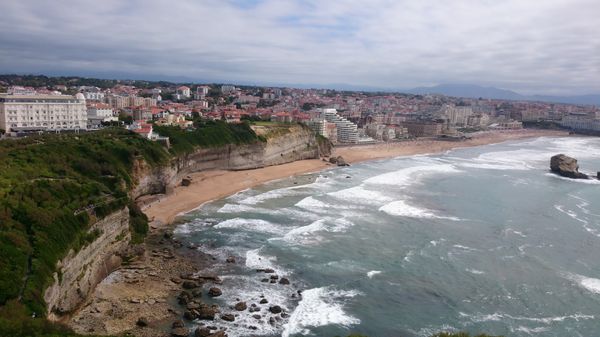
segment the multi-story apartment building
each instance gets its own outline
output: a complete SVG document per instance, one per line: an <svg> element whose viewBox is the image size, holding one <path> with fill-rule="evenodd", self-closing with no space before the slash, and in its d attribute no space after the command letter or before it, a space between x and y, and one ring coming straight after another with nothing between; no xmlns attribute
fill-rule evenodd
<svg viewBox="0 0 600 337"><path fill-rule="evenodd" d="M336 125L337 129L337 134L338 142L343 143L357 143L359 138L357 125L342 117L338 115L336 109L323 109L323 116L325 120Z"/></svg>
<svg viewBox="0 0 600 337"><path fill-rule="evenodd" d="M416 137L426 137L437 136L441 134L443 126L443 123L439 123L434 121L408 121L404 122L402 126L406 128L409 134Z"/></svg>
<svg viewBox="0 0 600 337"><path fill-rule="evenodd" d="M566 116L561 120L560 125L564 127L569 128L576 131L591 131L600 132L600 119L593 119L575 115Z"/></svg>
<svg viewBox="0 0 600 337"><path fill-rule="evenodd" d="M87 115L84 94L78 93L75 97L70 95L20 95L0 94L0 128L15 135L21 133L44 131L79 130L85 130L87 123Z"/></svg>

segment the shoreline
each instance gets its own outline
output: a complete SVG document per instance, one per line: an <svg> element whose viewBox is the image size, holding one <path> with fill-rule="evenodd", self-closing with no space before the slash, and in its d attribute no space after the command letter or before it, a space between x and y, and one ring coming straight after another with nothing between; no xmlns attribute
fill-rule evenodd
<svg viewBox="0 0 600 337"><path fill-rule="evenodd" d="M85 303L71 318L69 325L76 331L82 333L118 334L128 332L139 337L167 337L181 324L186 335L192 332L184 319L186 309L190 308L190 302L180 302L183 293L207 295L207 287L219 285L221 281L217 275L208 272L217 259L200 251L194 246L186 246L173 235L174 221L178 215L189 212L208 202L272 181L337 167L323 160L311 159L257 169L241 171L210 170L192 174L192 184L186 187L178 186L173 193L139 200L144 211L152 219L150 233L134 259L121 267L100 283ZM350 163L404 156L440 153L452 149L479 146L513 140L545 136L568 136L566 132L543 130L520 130L516 132L488 132L476 135L472 139L463 141L418 140L387 144L373 144L336 148L332 156L342 156ZM192 303L203 305L201 299L193 295ZM194 284L193 290L188 287L190 281ZM230 312L231 308L223 307L224 312Z"/></svg>
<svg viewBox="0 0 600 337"><path fill-rule="evenodd" d="M139 200L143 211L148 217L150 221L151 231L173 224L177 217L201 207L205 203L227 197L246 189L255 187L268 182L320 171L338 166L319 159L309 159L273 166L249 170L237 171L216 170L196 172L190 175L192 182L190 186L177 186L172 193ZM347 146L335 148L331 156L342 156L347 163L354 164L371 160L377 160L402 156L436 154L455 149L493 144L506 141L547 136L554 136L561 137L568 136L568 132L553 130L523 129L519 130L486 131L474 134L471 139L460 141L455 141L431 139L419 139L400 142Z"/></svg>

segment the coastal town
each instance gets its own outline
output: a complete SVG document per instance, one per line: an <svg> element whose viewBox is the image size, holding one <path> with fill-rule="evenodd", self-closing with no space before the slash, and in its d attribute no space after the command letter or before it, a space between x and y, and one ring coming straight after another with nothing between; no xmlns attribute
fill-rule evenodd
<svg viewBox="0 0 600 337"><path fill-rule="evenodd" d="M433 93L420 95L397 93L340 91L325 89L307 89L239 86L214 84L181 84L127 80L96 80L101 86L76 84L86 79L73 78L63 84L51 84L57 81L39 81L37 86L17 84L27 83L27 76L7 75L0 83L0 129L4 138L25 136L33 134L67 132L87 132L99 130L108 126L122 126L152 140L166 140L152 128L157 125L177 126L184 129L193 127L192 119L223 120L230 124L243 121L304 124L336 145L349 145L393 142L420 137L444 138L451 140L465 139L469 133L490 130L517 130L527 126L565 129L580 133L600 133L600 110L597 106L527 101L450 97Z"/></svg>

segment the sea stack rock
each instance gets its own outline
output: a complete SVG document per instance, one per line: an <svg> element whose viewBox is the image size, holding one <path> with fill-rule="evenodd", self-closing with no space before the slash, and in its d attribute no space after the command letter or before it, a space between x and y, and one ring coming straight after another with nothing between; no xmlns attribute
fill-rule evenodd
<svg viewBox="0 0 600 337"><path fill-rule="evenodd" d="M567 156L563 154L559 154L551 157L550 166L551 171L561 176L576 179L588 179L587 175L578 171L579 167L576 159Z"/></svg>

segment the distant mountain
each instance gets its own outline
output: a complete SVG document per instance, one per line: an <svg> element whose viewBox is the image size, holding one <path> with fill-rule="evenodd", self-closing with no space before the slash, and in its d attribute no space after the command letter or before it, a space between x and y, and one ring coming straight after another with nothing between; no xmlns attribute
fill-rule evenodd
<svg viewBox="0 0 600 337"><path fill-rule="evenodd" d="M561 103L576 104L596 105L600 106L600 95L557 96L539 95L522 95L513 91L491 87L485 87L476 85L464 84L443 84L431 87L419 87L405 91L414 94L438 94L455 97L500 99L509 100L520 100L537 101Z"/></svg>

